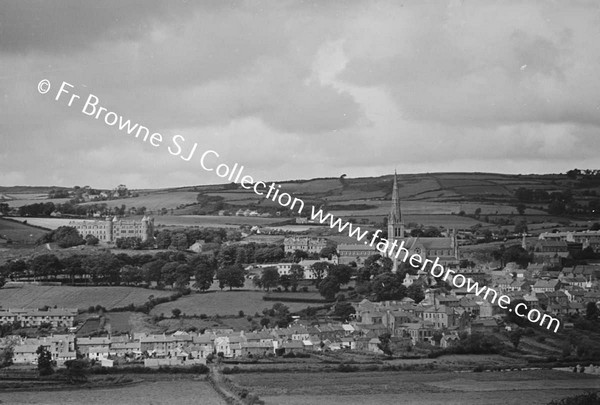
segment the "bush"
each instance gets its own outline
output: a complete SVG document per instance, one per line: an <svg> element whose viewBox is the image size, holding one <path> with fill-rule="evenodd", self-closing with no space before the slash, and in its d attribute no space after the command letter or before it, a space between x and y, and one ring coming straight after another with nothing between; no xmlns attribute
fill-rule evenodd
<svg viewBox="0 0 600 405"><path fill-rule="evenodd" d="M571 397L564 398L560 400L551 401L548 405L596 405L600 403L600 396L598 393L594 393L590 392L590 393L583 394Z"/></svg>

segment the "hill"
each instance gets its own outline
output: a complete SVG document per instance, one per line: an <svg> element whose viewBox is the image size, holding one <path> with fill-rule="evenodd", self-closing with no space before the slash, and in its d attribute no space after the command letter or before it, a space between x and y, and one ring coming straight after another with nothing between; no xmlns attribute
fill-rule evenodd
<svg viewBox="0 0 600 405"><path fill-rule="evenodd" d="M561 174L531 175L484 173L425 173L399 175L399 188L405 222L426 225L467 228L477 225L514 225L518 213L517 205L521 203L525 221L532 223L565 223L574 218L573 213L569 213L570 218L564 213L549 215L549 199L527 201L517 198L518 190L526 190L553 195L552 193L568 193L572 198L572 203L587 208L591 202L597 201L600 194L600 181ZM146 213L176 216L189 215L215 215L223 209L233 216L239 208L255 210L275 216L288 216L292 214L269 199L257 195L251 190L246 190L237 184L223 184L148 190L136 190L135 197L101 201L110 208L134 208L146 207ZM351 178L346 177L280 181L281 189L306 202L305 216L309 214L311 205L321 207L337 215L361 223L382 226L388 212L392 188L393 174L377 177ZM23 187L5 188L0 190L12 199L4 201L14 208L32 201L40 202L41 195L33 195L32 190ZM600 215L600 209L593 215L583 211L576 217L584 222ZM45 200L57 203L63 202L58 200ZM87 202L80 205L89 205L95 202Z"/></svg>

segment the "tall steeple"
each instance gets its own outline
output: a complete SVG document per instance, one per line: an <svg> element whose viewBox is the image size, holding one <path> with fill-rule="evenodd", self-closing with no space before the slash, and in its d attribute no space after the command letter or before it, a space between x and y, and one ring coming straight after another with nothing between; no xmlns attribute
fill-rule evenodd
<svg viewBox="0 0 600 405"><path fill-rule="evenodd" d="M388 220L388 239L404 238L404 224L402 218L398 185L397 179L397 175L396 170L394 174L392 196L391 209L390 214Z"/></svg>

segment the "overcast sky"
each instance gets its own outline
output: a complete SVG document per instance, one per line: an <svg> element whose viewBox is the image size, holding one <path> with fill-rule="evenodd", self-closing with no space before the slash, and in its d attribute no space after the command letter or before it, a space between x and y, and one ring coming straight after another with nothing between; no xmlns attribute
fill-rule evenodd
<svg viewBox="0 0 600 405"><path fill-rule="evenodd" d="M0 185L74 185L111 188L122 182L133 189L217 183L224 181L200 166L200 153L211 148L221 154L220 162L242 164L256 180L279 180L347 175L353 177L403 173L446 171L477 171L515 173L559 173L575 167L600 169L600 1L489 1L485 0L421 1L140 1L13 1L0 1ZM156 148L81 112L84 101L67 106L67 98L53 99L63 80L71 84L83 101L92 92L108 110L162 134L166 141ZM168 153L167 140L181 134L189 147L197 141L198 153L188 162ZM38 93L38 82L48 78L52 87L46 95Z"/></svg>

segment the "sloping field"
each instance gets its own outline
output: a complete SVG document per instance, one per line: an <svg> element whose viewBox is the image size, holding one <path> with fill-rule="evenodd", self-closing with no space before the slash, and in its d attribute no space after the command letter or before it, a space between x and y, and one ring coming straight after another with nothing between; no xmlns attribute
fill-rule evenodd
<svg viewBox="0 0 600 405"><path fill-rule="evenodd" d="M55 204L61 204L70 200L68 198L52 199L48 199L48 192L42 193L32 193L26 192L24 193L0 193L0 201L7 203L11 207L20 207L24 205L39 203L44 203L51 202Z"/></svg>
<svg viewBox="0 0 600 405"><path fill-rule="evenodd" d="M153 308L151 315L158 315L162 313L167 317L170 317L172 309L177 308L181 310L183 314L192 315L196 315L205 314L209 316L217 314L222 315L237 315L240 310L247 314L261 313L264 308L271 308L276 301L264 301L262 298L264 294L262 291L237 291L220 291L194 294L180 298L176 301L161 304ZM302 303L295 303L285 302L284 304L289 307L292 312L305 308L310 304Z"/></svg>
<svg viewBox="0 0 600 405"><path fill-rule="evenodd" d="M10 220L0 218L0 237L10 239L15 242L22 242L22 241L30 243L35 242L40 237L46 233L46 231L41 229L30 226ZM38 224L30 223L36 225Z"/></svg>
<svg viewBox="0 0 600 405"><path fill-rule="evenodd" d="M86 309L90 306L100 305L108 309L116 307L126 306L131 303L139 305L147 301L150 294L156 297L169 296L173 292L146 289L133 287L82 287L60 286L40 286L25 284L18 286L9 285L0 289L0 306L4 308L38 308L46 305L70 308Z"/></svg>
<svg viewBox="0 0 600 405"><path fill-rule="evenodd" d="M136 207L146 207L147 211L157 211L163 208L170 209L175 208L181 204L191 204L197 202L197 192L189 191L171 191L167 192L163 191L158 191L153 193L143 194L137 197L97 202L82 203L83 206L101 203L105 203L109 207L120 207L124 204L127 208Z"/></svg>

